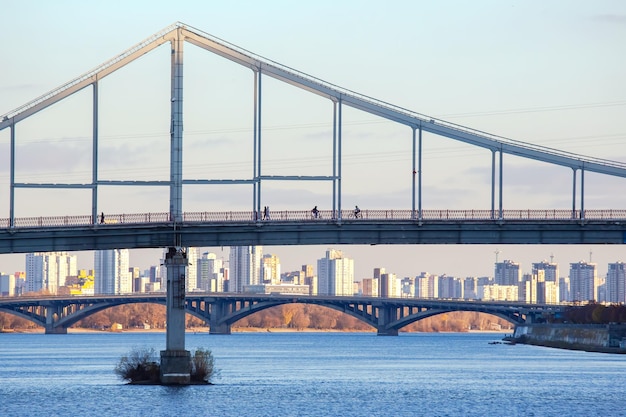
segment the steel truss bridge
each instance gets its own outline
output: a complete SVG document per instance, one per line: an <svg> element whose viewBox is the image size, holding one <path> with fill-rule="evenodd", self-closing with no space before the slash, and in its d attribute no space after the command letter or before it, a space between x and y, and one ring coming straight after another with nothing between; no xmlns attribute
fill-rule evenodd
<svg viewBox="0 0 626 417"><path fill-rule="evenodd" d="M20 244L19 240L47 242L49 251L66 248L99 249L108 247L114 228L85 228L64 232L59 226L77 225L70 218L65 224L33 223L33 219L24 221L15 216L15 190L23 188L48 189L83 189L91 191L91 213L77 223L96 225L98 221L98 191L104 187L125 186L162 186L170 189L168 221L176 225L168 228L170 238L165 238L166 228L137 226L124 222L119 222L118 247L158 247L171 244L179 236L188 243L212 244L219 242L238 244L257 244L274 240L266 232L281 233L285 244L350 243L624 243L623 211L617 211L615 216L610 210L594 215L584 207L585 172L626 178L626 163L584 156L506 138L428 116L343 88L255 54L183 23L175 23L88 72L29 102L0 116L0 130L10 129L9 184L9 218L0 220L2 235L0 253L27 251L38 245ZM109 180L101 177L99 169L99 86L101 80L165 43L171 47L170 148L170 179L166 181ZM249 133L253 148L252 177L223 179L187 178L183 176L183 54L185 42L251 70L254 102L252 114L253 127ZM343 221L349 213L342 209L342 111L345 106L409 127L407 154L411 155L413 173L410 186L411 191L402 215L388 217L386 213L371 211L363 223L353 226ZM254 230L242 218L230 220L230 231L242 230L235 239L224 238L224 230L215 233L221 235L206 240L188 239L189 235L205 233L195 220L192 224L182 210L182 185L250 184L252 191L250 213L262 213L262 185L269 181L319 181L332 183L332 208L325 218L335 220L331 226L326 222L310 223L296 220L277 228L265 227ZM267 76L326 99L332 112L332 138L332 171L323 175L267 175L263 168L263 97L262 82ZM18 123L86 88L93 91L92 120L92 180L85 183L31 183L17 181L15 173ZM423 131L491 151L491 198L489 210L458 213L424 209L422 198L422 137ZM537 213L521 210L505 210L503 203L503 154L508 154L566 168L572 171L572 207L552 216L549 210ZM47 227L38 237L34 231L18 230L22 225ZM397 219L411 220L402 225Z"/></svg>
<svg viewBox="0 0 626 417"><path fill-rule="evenodd" d="M230 334L232 325L241 319L264 309L291 303L313 304L333 309L350 315L366 323L377 330L378 335L398 335L398 331L405 326L422 319L436 315L456 311L466 311L486 313L502 318L514 324L536 322L546 317L561 313L568 307L564 305L528 304L509 302L496 302L400 298L282 295L224 294L211 293L186 295L185 311L209 324L211 334ZM136 295L27 298L21 297L0 300L0 312L10 313L31 321L44 328L47 334L66 334L68 328L88 316L108 308L124 304L139 303L147 303L166 304L166 294L134 294Z"/></svg>
<svg viewBox="0 0 626 417"><path fill-rule="evenodd" d="M322 244L525 243L624 244L626 215L620 210L589 213L584 206L585 172L626 178L626 163L584 156L506 138L428 116L332 84L265 58L182 23L177 23L158 32L98 67L23 105L0 116L0 131L10 129L8 219L0 220L0 253L19 253L45 251L167 247L167 296L114 298L35 300L29 305L2 301L1 308L44 324L48 333L62 332L83 314L134 300L166 302L168 322L166 351L162 352L162 364L167 363L168 374L177 375L189 366L177 362L184 349L184 311L206 316L214 332L227 333L232 323L249 312L289 302L313 302L346 312L371 324L381 334L396 334L399 328L422 317L455 310L482 311L501 316L515 323L531 318L542 310L539 306L533 306L435 301L352 298L333 299L292 297L214 296L196 299L194 295L185 297L183 279L187 263L184 246ZM186 42L251 70L254 102L252 114L253 127L249 133L253 151L251 177L226 179L186 178L183 173L183 52ZM169 99L170 153L169 180L140 181L102 179L99 167L99 89L101 80L165 43L171 48L171 93ZM406 126L410 131L406 154L411 154L412 176L407 204L396 211L365 211L363 218L350 218L350 212L342 209L343 111L345 106ZM266 76L327 99L331 112L332 169L320 175L268 175L263 162L263 81ZM21 182L16 179L16 157L19 123L87 87L92 91L91 181L85 182ZM422 188L423 132L459 141L491 152L491 188L490 209L485 211L431 211L423 209ZM566 168L572 171L572 210L532 212L523 210L505 210L503 203L503 154L512 155ZM268 181L329 182L332 186L332 210L313 220L307 213L274 212L268 220L261 217L263 187ZM15 191L22 188L41 189L83 189L91 192L91 211L87 216L19 219L15 212ZM121 214L99 219L99 189L115 186L160 186L169 188L169 211L165 215ZM251 205L249 211L231 216L227 213L188 214L183 212L183 185L249 184L251 188Z"/></svg>

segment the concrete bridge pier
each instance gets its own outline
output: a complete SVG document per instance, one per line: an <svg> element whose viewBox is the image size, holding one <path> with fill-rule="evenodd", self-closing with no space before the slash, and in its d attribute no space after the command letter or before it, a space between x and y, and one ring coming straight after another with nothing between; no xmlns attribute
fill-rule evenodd
<svg viewBox="0 0 626 417"><path fill-rule="evenodd" d="M209 333L212 334L218 334L227 335L231 334L231 324L222 323L220 322L222 317L224 317L227 313L226 309L229 304L224 302L219 301L215 301L211 306L211 310L209 324L210 328Z"/></svg>
<svg viewBox="0 0 626 417"><path fill-rule="evenodd" d="M389 323L395 321L396 317L396 307L383 305L378 308L378 317L377 332L378 336L398 336L398 330L394 328L388 328Z"/></svg>
<svg viewBox="0 0 626 417"><path fill-rule="evenodd" d="M167 323L166 334L166 350L161 351L160 378L162 384L185 385L190 383L190 373L191 363L190 352L185 349L185 279L188 262L187 255L180 247L170 247L166 255L165 265L167 269L167 283L166 316Z"/></svg>
<svg viewBox="0 0 626 417"><path fill-rule="evenodd" d="M61 316L62 310L61 312L62 307L50 304L46 306L46 313L45 334L67 334L67 327L59 326L55 326L55 318L59 318Z"/></svg>

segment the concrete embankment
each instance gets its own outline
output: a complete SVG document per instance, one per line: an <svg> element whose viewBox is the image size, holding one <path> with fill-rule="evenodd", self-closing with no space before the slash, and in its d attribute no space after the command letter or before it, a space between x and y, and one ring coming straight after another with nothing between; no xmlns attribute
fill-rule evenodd
<svg viewBox="0 0 626 417"><path fill-rule="evenodd" d="M626 325L622 324L596 325L562 324L525 324L516 326L513 336L505 338L505 340L515 343L584 351L610 353L626 353Z"/></svg>

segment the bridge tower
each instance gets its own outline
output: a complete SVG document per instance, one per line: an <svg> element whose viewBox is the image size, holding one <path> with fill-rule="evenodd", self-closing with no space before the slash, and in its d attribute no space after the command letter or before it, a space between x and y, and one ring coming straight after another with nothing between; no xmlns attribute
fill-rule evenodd
<svg viewBox="0 0 626 417"><path fill-rule="evenodd" d="M175 233L175 239L174 246L168 248L165 261L167 277L166 316L167 321L166 336L166 350L161 351L161 384L190 384L190 353L185 348L185 280L188 263L187 254L182 250L180 233ZM170 220L176 224L182 222L182 191L183 113L183 48L184 38L180 26L175 36L171 41L171 123L170 194Z"/></svg>

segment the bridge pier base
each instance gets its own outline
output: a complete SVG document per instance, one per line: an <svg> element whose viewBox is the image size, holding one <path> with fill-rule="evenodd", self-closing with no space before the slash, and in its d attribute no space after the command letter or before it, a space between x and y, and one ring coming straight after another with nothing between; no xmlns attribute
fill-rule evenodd
<svg viewBox="0 0 626 417"><path fill-rule="evenodd" d="M388 327L391 322L395 321L397 313L397 309L395 306L381 305L378 308L377 335L382 336L398 336L398 329Z"/></svg>
<svg viewBox="0 0 626 417"><path fill-rule="evenodd" d="M188 263L187 254L179 247L169 247L166 255L165 264L167 272L166 319L167 326L166 331L166 350L161 351L160 378L162 384L186 385L190 383L191 360L189 351L185 350L185 284L186 270Z"/></svg>
<svg viewBox="0 0 626 417"><path fill-rule="evenodd" d="M45 334L67 334L68 332L66 327L60 327L46 326L45 330Z"/></svg>
<svg viewBox="0 0 626 417"><path fill-rule="evenodd" d="M398 330L396 329L389 329L379 328L377 332L377 335L380 336L398 336Z"/></svg>
<svg viewBox="0 0 626 417"><path fill-rule="evenodd" d="M214 334L231 335L231 325L226 323L221 322L222 317L226 316L227 314L228 303L221 301L215 301L212 306L209 323L209 334Z"/></svg>
<svg viewBox="0 0 626 417"><path fill-rule="evenodd" d="M221 324L219 325L215 324L210 324L209 333L209 334L213 334L230 335L231 333L231 326L227 324Z"/></svg>
<svg viewBox="0 0 626 417"><path fill-rule="evenodd" d="M160 379L162 384L169 385L186 385L190 384L190 367L191 361L190 352L186 350L165 350L160 352L161 356L160 367Z"/></svg>

